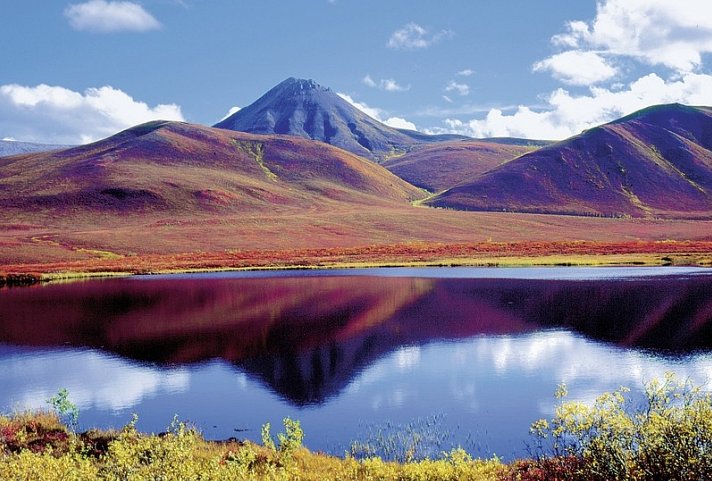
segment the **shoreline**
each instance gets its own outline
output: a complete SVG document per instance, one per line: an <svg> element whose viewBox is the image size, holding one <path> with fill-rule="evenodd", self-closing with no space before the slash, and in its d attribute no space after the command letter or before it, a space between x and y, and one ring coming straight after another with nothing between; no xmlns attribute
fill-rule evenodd
<svg viewBox="0 0 712 481"><path fill-rule="evenodd" d="M159 255L127 256L114 259L97 259L60 263L17 264L0 267L0 288L28 286L45 283L71 282L86 279L151 275L286 270L313 270L427 267L476 267L499 268L528 267L652 267L675 266L712 268L712 241L667 241L615 243L578 242L524 243L431 244L425 243L358 247L345 249L339 248L288 250L237 251Z"/></svg>

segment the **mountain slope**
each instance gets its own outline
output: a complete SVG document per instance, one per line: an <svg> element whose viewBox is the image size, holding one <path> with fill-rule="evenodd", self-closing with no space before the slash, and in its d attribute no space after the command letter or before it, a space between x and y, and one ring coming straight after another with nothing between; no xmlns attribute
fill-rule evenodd
<svg viewBox="0 0 712 481"><path fill-rule="evenodd" d="M571 138L522 156L467 183L459 185L429 200L428 205L460 209L613 216L652 217L709 217L712 213L712 109L671 104L650 107L618 120L590 130Z"/></svg>
<svg viewBox="0 0 712 481"><path fill-rule="evenodd" d="M271 211L287 206L305 208L332 203L366 204L405 203L422 195L421 191L403 181L376 164L326 144L285 136L261 136L176 122L155 121L129 129L99 142L61 151L0 158L0 208L27 210L50 210L66 214L90 211L127 213L154 211L169 212L236 211L240 212Z"/></svg>
<svg viewBox="0 0 712 481"><path fill-rule="evenodd" d="M455 186L461 183L473 180L483 173L535 149L535 147L513 145L477 140L455 140L417 146L405 155L385 161L382 165L401 178L416 186L435 192L441 191Z"/></svg>
<svg viewBox="0 0 712 481"><path fill-rule="evenodd" d="M441 140L441 137L432 137L417 133L407 133L385 125L357 109L330 89L322 86L311 80L289 78L270 90L255 102L216 124L214 127L258 134L284 134L317 140L336 146L363 157L378 161L403 153L420 142Z"/></svg>

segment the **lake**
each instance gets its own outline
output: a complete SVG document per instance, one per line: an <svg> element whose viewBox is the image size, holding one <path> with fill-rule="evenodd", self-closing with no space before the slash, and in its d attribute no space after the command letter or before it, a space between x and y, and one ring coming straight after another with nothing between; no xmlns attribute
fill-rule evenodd
<svg viewBox="0 0 712 481"><path fill-rule="evenodd" d="M259 440L261 424L269 421L277 432L284 417L301 420L309 448L342 455L352 441L401 435L413 430L425 434L433 454L460 444L476 456L500 455L506 459L527 455L528 427L535 419L552 415L556 404L553 394L560 381L567 383L571 399L592 400L601 392L627 386L639 394L643 382L670 371L701 384L712 379L712 270L668 267L662 268L450 268L253 272L132 277L0 290L0 411L47 407L46 400L63 387L80 409L80 428L123 426L137 412L141 431L163 432L175 414L197 426L209 439L244 438Z"/></svg>

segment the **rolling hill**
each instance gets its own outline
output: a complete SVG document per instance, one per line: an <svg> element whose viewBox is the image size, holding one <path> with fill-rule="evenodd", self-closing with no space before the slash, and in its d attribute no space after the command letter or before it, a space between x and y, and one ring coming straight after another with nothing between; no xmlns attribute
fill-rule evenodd
<svg viewBox="0 0 712 481"><path fill-rule="evenodd" d="M473 180L483 173L535 149L537 147L508 144L501 144L493 142L477 140L455 140L415 146L410 152L402 156L386 160L382 165L398 176L414 185L428 190L432 192L438 192L455 186L461 183Z"/></svg>
<svg viewBox="0 0 712 481"><path fill-rule="evenodd" d="M431 206L468 210L503 211L600 216L661 217L712 217L712 109L671 104L650 107L613 122L586 131L579 135L522 156L469 182L454 187L428 201Z"/></svg>
<svg viewBox="0 0 712 481"><path fill-rule="evenodd" d="M376 164L329 145L288 136L261 136L176 122L155 121L131 128L99 142L59 151L0 158L0 208L30 212L49 211L59 215L87 215L92 212L128 214L154 212L181 212L188 215L206 212L274 212L283 207L309 208L337 203L374 205L406 202L422 196L422 192Z"/></svg>
<svg viewBox="0 0 712 481"><path fill-rule="evenodd" d="M282 134L302 137L327 143L336 146L360 156L380 162L392 156L402 154L418 143L451 140L459 137L450 135L432 136L412 131L395 129L384 124L357 109L329 88L320 85L312 80L288 78L270 90L253 103L214 125L214 127L258 134Z"/></svg>

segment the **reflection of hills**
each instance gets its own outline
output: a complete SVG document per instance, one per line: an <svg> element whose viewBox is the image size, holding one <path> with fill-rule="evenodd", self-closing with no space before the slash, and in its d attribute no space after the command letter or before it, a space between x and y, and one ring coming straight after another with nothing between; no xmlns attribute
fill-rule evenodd
<svg viewBox="0 0 712 481"><path fill-rule="evenodd" d="M624 280L606 282L605 288L595 281L570 283L563 289L550 289L540 301L527 309L527 316L543 325L569 327L592 338L613 342L621 346L638 347L682 353L693 350L712 348L712 280L709 276L691 279L677 280L666 278L630 281Z"/></svg>
<svg viewBox="0 0 712 481"><path fill-rule="evenodd" d="M569 327L592 337L628 346L680 350L712 347L712 278L706 276L683 279L669 278L603 281L562 281L345 277L318 277L221 279L115 280L3 291L0 295L0 342L34 346L79 345L100 348L136 359L161 363L191 363L219 357L242 367L294 404L319 403L340 392L360 371L384 355L406 345L423 344L436 339L459 339L473 336L527 332L546 327Z"/></svg>

